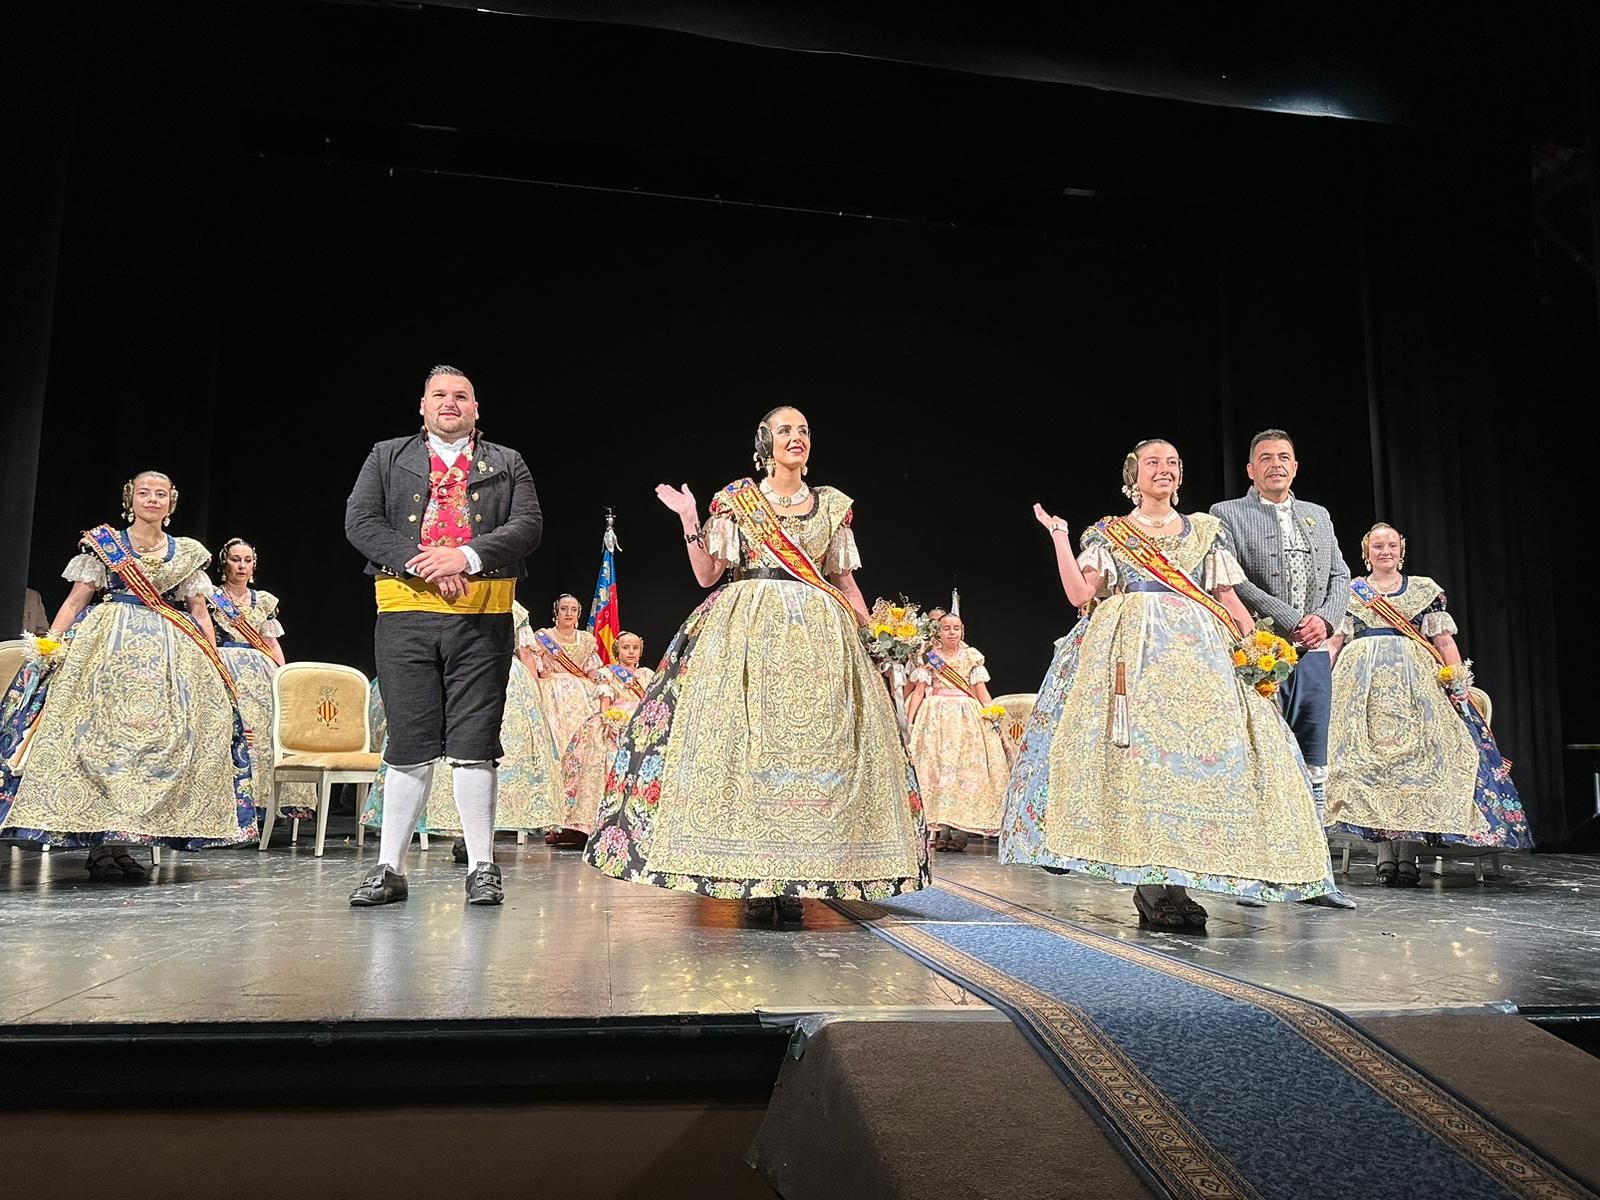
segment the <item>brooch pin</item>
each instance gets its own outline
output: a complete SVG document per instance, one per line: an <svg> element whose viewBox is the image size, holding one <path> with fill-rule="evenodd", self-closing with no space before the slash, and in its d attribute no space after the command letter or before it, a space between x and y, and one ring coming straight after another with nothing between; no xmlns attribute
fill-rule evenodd
<svg viewBox="0 0 1600 1200"><path fill-rule="evenodd" d="M1309 515L1303 518L1304 522L1308 528L1315 526L1315 519Z"/></svg>

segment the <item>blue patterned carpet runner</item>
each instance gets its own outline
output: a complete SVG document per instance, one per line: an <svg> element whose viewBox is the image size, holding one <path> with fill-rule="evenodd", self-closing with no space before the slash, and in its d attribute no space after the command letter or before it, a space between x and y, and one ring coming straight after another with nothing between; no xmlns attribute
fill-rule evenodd
<svg viewBox="0 0 1600 1200"><path fill-rule="evenodd" d="M1321 1005L1205 970L961 885L943 881L930 889L882 902L835 901L834 906L899 948L1008 1013L1156 1192L1176 1200L1293 1200L1340 1195L1389 1196L1420 1190L1452 1200L1595 1200L1596 1191L1341 1015Z"/></svg>

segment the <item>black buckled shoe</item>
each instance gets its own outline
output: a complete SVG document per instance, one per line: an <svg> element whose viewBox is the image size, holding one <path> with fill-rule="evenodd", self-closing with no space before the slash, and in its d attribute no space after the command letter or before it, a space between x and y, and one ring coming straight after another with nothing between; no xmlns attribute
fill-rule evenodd
<svg viewBox="0 0 1600 1200"><path fill-rule="evenodd" d="M378 871L365 879L350 895L350 905L356 907L378 906L406 900L408 896L408 885L404 875L397 874L383 865Z"/></svg>
<svg viewBox="0 0 1600 1200"><path fill-rule="evenodd" d="M504 896L501 870L495 863L479 863L468 876L465 887L467 898L467 903L475 905L498 905L503 902Z"/></svg>

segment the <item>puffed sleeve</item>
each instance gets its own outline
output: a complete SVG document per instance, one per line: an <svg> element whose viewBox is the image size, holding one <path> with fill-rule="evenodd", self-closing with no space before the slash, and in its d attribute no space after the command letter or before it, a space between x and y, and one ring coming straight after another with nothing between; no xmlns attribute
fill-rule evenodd
<svg viewBox="0 0 1600 1200"><path fill-rule="evenodd" d="M104 565L94 554L82 553L71 559L62 573L62 578L74 583L86 583L98 590L105 590L108 585L107 573Z"/></svg>
<svg viewBox="0 0 1600 1200"><path fill-rule="evenodd" d="M1420 630L1423 636L1430 639L1444 634L1455 635L1458 631L1458 626L1447 609L1447 599L1442 590L1423 613L1420 625Z"/></svg>
<svg viewBox="0 0 1600 1200"><path fill-rule="evenodd" d="M1351 614L1347 611L1344 615L1338 627L1335 631L1336 636L1340 636L1348 639L1354 637L1356 632L1354 620Z"/></svg>
<svg viewBox="0 0 1600 1200"><path fill-rule="evenodd" d="M979 652L975 650L970 650L972 666L967 675L969 682L973 684L986 683L990 682L990 676L985 665L985 657Z"/></svg>
<svg viewBox="0 0 1600 1200"><path fill-rule="evenodd" d="M257 592L257 604L263 614L263 622L259 630L264 636L277 638L284 636L284 629L278 617L279 601L275 595L265 592Z"/></svg>
<svg viewBox="0 0 1600 1200"><path fill-rule="evenodd" d="M198 569L180 581L167 592L167 596L176 602L185 602L197 595L207 594L214 590L214 585L204 569Z"/></svg>
<svg viewBox="0 0 1600 1200"><path fill-rule="evenodd" d="M832 577L859 570L862 564L852 528L853 522L853 509L847 509L827 548L821 568L823 575Z"/></svg>
<svg viewBox="0 0 1600 1200"><path fill-rule="evenodd" d="M1238 561L1229 548L1227 528L1219 523L1210 548L1201 562L1200 584L1208 593L1219 587L1235 587L1249 581Z"/></svg>
<svg viewBox="0 0 1600 1200"><path fill-rule="evenodd" d="M1202 561L1201 586L1208 592L1220 587L1235 587L1247 581L1247 577L1238 561L1225 546L1219 544L1213 546Z"/></svg>
<svg viewBox="0 0 1600 1200"><path fill-rule="evenodd" d="M1086 532L1080 542L1081 550L1076 563L1084 573L1092 569L1100 573L1100 580L1097 596L1103 599L1111 594L1117 583L1119 574L1115 558L1099 537Z"/></svg>
<svg viewBox="0 0 1600 1200"><path fill-rule="evenodd" d="M604 664L601 659L598 644L594 635L582 630L588 641L588 652L583 661L578 665L593 678L596 672L600 671Z"/></svg>

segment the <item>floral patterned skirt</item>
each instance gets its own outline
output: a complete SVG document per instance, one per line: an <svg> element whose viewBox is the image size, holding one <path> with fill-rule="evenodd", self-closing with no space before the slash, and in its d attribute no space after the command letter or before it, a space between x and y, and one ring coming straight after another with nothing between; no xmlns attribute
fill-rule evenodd
<svg viewBox="0 0 1600 1200"><path fill-rule="evenodd" d="M884 898L923 887L929 878L926 832L916 778L901 744L891 699L846 616L820 591L797 581L739 581L708 596L674 637L657 675L620 739L585 860L612 878L720 898L792 897Z"/></svg>

